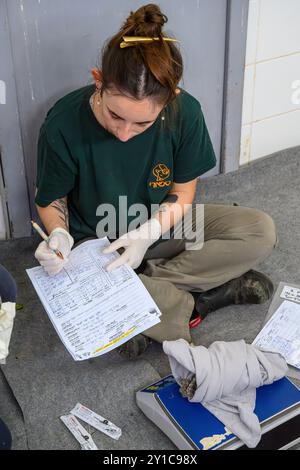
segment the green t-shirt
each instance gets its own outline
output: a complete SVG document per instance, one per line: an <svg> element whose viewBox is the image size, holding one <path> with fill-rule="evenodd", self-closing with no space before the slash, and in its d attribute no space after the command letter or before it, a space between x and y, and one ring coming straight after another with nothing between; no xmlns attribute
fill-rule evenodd
<svg viewBox="0 0 300 470"><path fill-rule="evenodd" d="M124 217L124 206L119 206L119 196L127 196L127 207L137 203L144 204L149 212L147 218L151 216L151 204L159 204L165 199L172 186L172 182L183 183L191 180L211 169L216 165L216 159L199 101L182 89L176 99L177 113L173 116L170 104L165 109L165 121L160 117L146 130L125 142L120 141L98 122L90 106L89 99L95 89L94 84L74 91L60 99L49 111L40 131L38 146L37 185L36 204L44 208L57 199L68 196L70 232L76 241L91 236L96 236L97 223L108 214L96 215L98 205L105 203L112 204L116 211L116 236L125 232L119 225L119 208ZM134 215L125 216L128 224L138 216L138 212Z"/></svg>

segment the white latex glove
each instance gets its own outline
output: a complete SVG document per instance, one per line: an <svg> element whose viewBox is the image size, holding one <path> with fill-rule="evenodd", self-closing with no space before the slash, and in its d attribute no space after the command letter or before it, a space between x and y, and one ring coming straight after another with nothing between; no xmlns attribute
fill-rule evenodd
<svg viewBox="0 0 300 470"><path fill-rule="evenodd" d="M60 272L67 262L68 261L68 257L71 251L74 241L73 237L63 228L55 228L51 233L49 237L49 246L46 241L42 241L39 245L35 253L35 257L44 268L46 272L50 275L54 275ZM64 260L60 259L52 250L57 249L62 253Z"/></svg>
<svg viewBox="0 0 300 470"><path fill-rule="evenodd" d="M1 305L0 312L0 364L5 364L6 358L9 352L9 345L13 326L16 308L15 309L16 304L11 302L6 302Z"/></svg>
<svg viewBox="0 0 300 470"><path fill-rule="evenodd" d="M157 219L151 218L137 229L131 231L123 235L112 243L102 251L105 254L111 253L119 248L124 247L125 249L121 256L106 266L106 270L109 272L118 267L126 263L134 269L136 269L141 263L147 250L161 235L161 224Z"/></svg>

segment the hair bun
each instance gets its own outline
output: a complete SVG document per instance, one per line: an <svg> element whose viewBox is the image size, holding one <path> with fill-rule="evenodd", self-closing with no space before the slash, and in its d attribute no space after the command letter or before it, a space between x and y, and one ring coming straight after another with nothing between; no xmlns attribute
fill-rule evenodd
<svg viewBox="0 0 300 470"><path fill-rule="evenodd" d="M160 36L162 33L162 29L164 25L168 20L168 18L161 11L158 5L154 4L148 4L138 9L136 12L131 12L124 25L123 29L126 30L126 34L130 34L138 36L147 36L151 37Z"/></svg>

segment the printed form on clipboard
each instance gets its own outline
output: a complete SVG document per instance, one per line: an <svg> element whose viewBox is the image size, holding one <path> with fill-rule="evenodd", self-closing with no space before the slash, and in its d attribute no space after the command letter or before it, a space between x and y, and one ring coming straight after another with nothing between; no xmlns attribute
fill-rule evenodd
<svg viewBox="0 0 300 470"><path fill-rule="evenodd" d="M278 352L283 356L288 364L297 368L300 369L300 305L294 297L292 301L284 300L254 340L252 344L266 350ZM281 297L285 299L289 298L285 289L282 294Z"/></svg>
<svg viewBox="0 0 300 470"><path fill-rule="evenodd" d="M159 323L161 314L160 310L139 278L131 267L123 265L110 272L103 267L121 255L117 252L102 255L101 251L111 243L105 238L86 241L71 251L68 262L62 271L54 276L49 276L42 267L36 267L26 270L29 277L54 327L65 346L76 362L99 356L119 346L138 334Z"/></svg>

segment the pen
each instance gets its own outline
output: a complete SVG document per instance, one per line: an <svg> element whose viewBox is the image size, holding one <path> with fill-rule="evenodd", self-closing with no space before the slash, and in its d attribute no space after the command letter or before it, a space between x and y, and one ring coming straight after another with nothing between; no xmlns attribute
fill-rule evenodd
<svg viewBox="0 0 300 470"><path fill-rule="evenodd" d="M38 224L31 220L32 225L33 227L46 242L48 245L49 243L49 238L46 234L40 227ZM57 249L53 249L55 250L51 250L61 259L64 259L62 253Z"/></svg>

